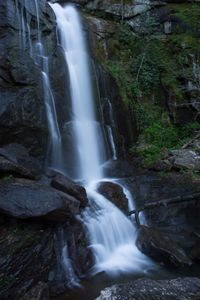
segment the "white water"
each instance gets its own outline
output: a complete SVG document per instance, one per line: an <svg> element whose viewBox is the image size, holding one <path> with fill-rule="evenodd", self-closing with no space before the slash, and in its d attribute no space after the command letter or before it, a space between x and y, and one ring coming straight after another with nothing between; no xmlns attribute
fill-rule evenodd
<svg viewBox="0 0 200 300"><path fill-rule="evenodd" d="M74 116L73 124L74 126L75 143L77 146L77 161L80 170L79 174L79 178L83 179L89 182L93 179L102 177L101 171L99 167L100 163L100 155L99 151L101 140L98 142L96 139L97 132L95 126L95 117L92 90L88 64L88 57L83 35L82 29L81 29L79 17L74 7L70 6L63 8L58 4L51 5L52 6L57 17L57 22L60 33L61 40L61 44L65 52L65 56L69 72L72 105L72 109Z"/></svg>
<svg viewBox="0 0 200 300"><path fill-rule="evenodd" d="M114 205L96 191L97 184L104 178L101 170L102 154L100 150L103 142L99 137L96 122L94 102L89 70L87 50L85 44L84 35L78 13L74 7L70 5L62 7L58 4L53 4L52 7L56 15L59 32L61 40L61 44L65 52L66 63L68 67L70 80L71 94L75 140L78 152L74 154L74 163L78 163L80 167L80 172L76 178L81 179L86 183L85 185L90 202L90 206L83 212L83 219L88 230L90 239L90 247L92 248L95 259L94 273L104 271L110 274L116 275L122 272L128 273L131 272L145 272L149 265L149 262L145 256L141 254L135 245L136 236L134 227L131 221Z"/></svg>
<svg viewBox="0 0 200 300"><path fill-rule="evenodd" d="M110 126L107 126L109 140L111 145L113 157L113 160L117 160L116 148L115 145L113 136L112 129Z"/></svg>
<svg viewBox="0 0 200 300"><path fill-rule="evenodd" d="M107 98L109 109L109 116L111 124L111 126L108 126L109 139L111 144L113 155L113 160L117 160L117 153L114 140L113 133L113 128L115 127L115 123L113 113L112 105L109 99Z"/></svg>
<svg viewBox="0 0 200 300"><path fill-rule="evenodd" d="M57 119L54 97L52 92L50 83L49 78L48 61L48 57L42 56L43 64L42 76L43 78L43 88L45 107L46 105L47 118L49 130L51 137L50 141L49 158L48 166L53 169L62 171L62 150L61 137Z"/></svg>

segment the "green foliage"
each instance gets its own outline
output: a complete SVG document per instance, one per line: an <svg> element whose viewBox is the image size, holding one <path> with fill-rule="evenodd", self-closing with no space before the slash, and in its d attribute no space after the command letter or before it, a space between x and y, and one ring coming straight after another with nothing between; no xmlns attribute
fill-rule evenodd
<svg viewBox="0 0 200 300"><path fill-rule="evenodd" d="M144 134L145 139L147 143L150 143L156 147L160 149L165 148L173 148L176 144L177 146L177 141L179 140L178 135L178 131L176 127L174 125L170 124L164 124L160 121L154 121L150 126L145 129Z"/></svg>
<svg viewBox="0 0 200 300"><path fill-rule="evenodd" d="M171 124L167 114L158 106L149 107L145 107L140 105L140 117L138 121L140 125L140 135L138 141L138 146L136 149L136 154L142 157L144 161L144 165L148 167L155 163L155 161L163 157L163 153L165 153L167 149L172 149L176 147L180 143L179 134L179 128L172 124Z"/></svg>
<svg viewBox="0 0 200 300"><path fill-rule="evenodd" d="M176 126L160 116L157 120L152 121L151 117L146 124L143 131L140 135L138 142L139 146L137 149L137 154L143 158L145 166L149 167L155 163L159 159L163 158L166 152L166 151L179 148L185 143L190 140L193 135L194 137L196 133L200 131L200 124L197 122L192 122L184 126L180 127Z"/></svg>
<svg viewBox="0 0 200 300"><path fill-rule="evenodd" d="M139 34L133 33L128 26L123 24L116 26L116 31L107 42L107 46L109 50L109 60L103 62L105 66L116 79L124 102L130 108L132 108L136 121L139 136L138 143L137 153L143 157L146 165L150 165L163 156L163 153L170 149L178 148L190 139L200 127L196 121L186 126L179 127L171 123L165 105L165 98L164 91L170 95L171 105L184 102L188 99L186 93L183 88L184 82L193 82L194 76L192 65L192 56L198 61L200 57L199 39L197 37L198 28L195 24L199 23L200 15L199 5L191 4L183 4L179 5L171 4L168 6L172 15L182 22L178 22L182 29L170 35L164 37L159 35L160 26L157 22L155 18L146 18L146 14L143 15L142 28Z"/></svg>

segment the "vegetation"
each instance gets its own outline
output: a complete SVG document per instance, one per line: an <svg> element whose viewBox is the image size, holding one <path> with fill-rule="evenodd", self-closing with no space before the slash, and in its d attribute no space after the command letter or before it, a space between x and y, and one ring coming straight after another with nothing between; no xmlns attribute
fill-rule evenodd
<svg viewBox="0 0 200 300"><path fill-rule="evenodd" d="M160 119L153 121L147 125L143 132L139 137L138 144L141 146L131 149L134 151L144 159L144 165L148 167L153 165L157 160L163 158L167 154L169 150L173 150L182 146L188 141L195 132L200 130L200 124L197 122L192 122L184 126L179 126L179 127L160 117Z"/></svg>
<svg viewBox="0 0 200 300"><path fill-rule="evenodd" d="M142 30L135 35L126 24L118 24L117 30L107 41L109 53L109 59L102 61L111 74L116 78L125 105L132 108L136 121L138 133L138 142L137 153L144 159L145 165L150 165L163 155L167 150L177 148L182 145L195 134L195 131L200 129L199 123L192 120L188 125L180 124L176 124L175 120L169 113L169 108L166 104L166 97L170 98L171 105L180 104L191 100L183 87L185 83L194 81L193 61L194 57L198 61L200 57L199 40L200 24L199 26L200 12L199 5L195 4L186 4L180 5L170 4L168 7L170 11L170 15L177 20L177 25L173 29L173 34L166 36L160 34L160 25L155 18L146 18L145 14L142 23Z"/></svg>

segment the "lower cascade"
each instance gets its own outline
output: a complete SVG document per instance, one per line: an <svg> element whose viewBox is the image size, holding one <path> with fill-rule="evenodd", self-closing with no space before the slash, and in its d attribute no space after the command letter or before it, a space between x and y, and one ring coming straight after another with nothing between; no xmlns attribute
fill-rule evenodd
<svg viewBox="0 0 200 300"><path fill-rule="evenodd" d="M79 165L79 170L73 179L80 180L84 183L90 201L88 206L83 213L83 220L89 233L90 243L95 259L95 264L93 268L93 274L103 271L110 274L116 275L122 272L128 273L133 272L146 272L151 262L137 248L135 244L136 235L134 226L130 220L113 204L107 199L96 191L97 183L104 180L103 172L101 166L105 161L105 142L103 138L103 134L100 129L95 112L95 104L90 75L89 62L89 58L84 36L79 15L75 7L71 5L62 6L56 3L51 5L56 15L61 44L65 54L65 59L69 74L73 118L72 122L74 138L74 142L76 146L73 163ZM131 200L129 196L130 208L132 208ZM116 154L114 153L114 159L116 159Z"/></svg>

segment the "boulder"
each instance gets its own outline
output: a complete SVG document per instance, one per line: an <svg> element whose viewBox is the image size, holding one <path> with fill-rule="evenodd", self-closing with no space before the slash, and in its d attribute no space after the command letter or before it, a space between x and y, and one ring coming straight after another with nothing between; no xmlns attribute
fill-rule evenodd
<svg viewBox="0 0 200 300"><path fill-rule="evenodd" d="M181 149L179 150L173 150L170 152L171 158L170 156L169 160L175 169L183 169L196 170L196 171L200 170L200 155L196 153L196 152L189 149Z"/></svg>
<svg viewBox="0 0 200 300"><path fill-rule="evenodd" d="M128 200L126 197L126 196L123 191L122 187L115 183L111 182L102 182L98 184L97 191L104 196L120 209L125 213L127 214L128 212Z"/></svg>
<svg viewBox="0 0 200 300"><path fill-rule="evenodd" d="M20 219L38 218L42 218L53 221L58 222L65 222L69 219L74 219L74 215L79 212L79 201L70 195L65 194L50 187L28 180L19 180L10 181L6 182L6 181L0 182L0 212L3 214Z"/></svg>
<svg viewBox="0 0 200 300"><path fill-rule="evenodd" d="M112 299L123 300L128 300L133 299L142 300L146 299L151 300L183 300L195 300L200 299L200 278L185 278L180 278L168 280L158 280L144 279L140 279L126 283L116 284L103 290L100 295L96 300L108 300Z"/></svg>
<svg viewBox="0 0 200 300"><path fill-rule="evenodd" d="M34 158L29 155L27 149L21 145L19 144L10 144L2 148L0 148L0 174L11 174L16 175L22 177L33 179L37 179L41 173L41 169L38 161Z"/></svg>
<svg viewBox="0 0 200 300"><path fill-rule="evenodd" d="M136 242L138 249L145 254L155 260L168 266L173 266L178 267L189 266L193 263L181 247L174 241L157 229L148 227L143 225L138 228L138 236Z"/></svg>
<svg viewBox="0 0 200 300"><path fill-rule="evenodd" d="M56 174L54 178L52 179L51 183L52 187L56 188L56 189L68 194L74 197L80 201L80 203L81 207L85 207L87 205L88 201L86 192L85 188L75 183L71 180L65 176L61 174Z"/></svg>

